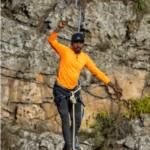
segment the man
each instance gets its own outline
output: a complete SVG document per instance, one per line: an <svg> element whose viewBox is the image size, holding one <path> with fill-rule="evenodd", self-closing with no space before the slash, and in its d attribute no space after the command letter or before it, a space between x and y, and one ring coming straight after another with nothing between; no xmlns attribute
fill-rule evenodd
<svg viewBox="0 0 150 150"><path fill-rule="evenodd" d="M60 30L68 25L67 21L62 21L59 25L57 29L52 33L48 39L48 41L50 44L56 51L60 56L60 60L59 69L57 77L57 80L54 86L53 95L54 93L54 101L57 106L62 122L62 129L65 142L65 145L63 150L73 150L72 147L72 122L73 118L72 113L72 104L68 96L71 91L76 89L78 82L79 76L81 71L84 66L89 70L96 76L106 84L114 89L115 92L117 93L118 97L122 97L122 90L114 86L106 76L106 75L99 70L95 65L88 55L81 51L84 46L84 37L82 34L78 33L74 34L71 41L72 48L70 48L59 43L56 39L58 35ZM76 136L78 135L78 131L80 127L81 123L81 104L79 96L79 91L78 93L77 91L76 96L78 100L75 106L75 132ZM69 112L71 116L71 126L70 128L69 121Z"/></svg>

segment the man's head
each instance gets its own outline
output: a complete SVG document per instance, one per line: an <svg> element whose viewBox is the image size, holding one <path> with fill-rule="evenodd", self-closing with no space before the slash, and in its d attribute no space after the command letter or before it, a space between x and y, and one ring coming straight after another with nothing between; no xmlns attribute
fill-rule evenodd
<svg viewBox="0 0 150 150"><path fill-rule="evenodd" d="M71 44L73 47L74 52L77 54L79 54L81 51L84 45L84 36L80 33L75 33L77 34L73 34L71 42Z"/></svg>

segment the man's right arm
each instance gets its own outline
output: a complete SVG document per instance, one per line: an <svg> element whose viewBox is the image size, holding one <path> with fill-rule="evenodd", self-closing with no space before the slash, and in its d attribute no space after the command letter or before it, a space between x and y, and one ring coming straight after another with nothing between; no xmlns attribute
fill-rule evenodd
<svg viewBox="0 0 150 150"><path fill-rule="evenodd" d="M53 48L61 55L62 54L66 51L66 46L64 46L64 45L59 43L56 39L58 35L60 30L65 27L67 26L67 22L66 21L62 21L59 25L57 29L55 29L53 33L49 36L48 41Z"/></svg>

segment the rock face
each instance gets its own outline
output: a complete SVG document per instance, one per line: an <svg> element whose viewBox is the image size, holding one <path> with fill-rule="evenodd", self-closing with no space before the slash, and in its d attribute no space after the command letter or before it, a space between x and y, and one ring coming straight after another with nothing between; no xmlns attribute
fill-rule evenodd
<svg viewBox="0 0 150 150"><path fill-rule="evenodd" d="M12 126L5 125L5 127L8 126L10 130L11 129L12 132L17 131L18 131L18 134L13 137L16 137L12 140L16 141L9 146L13 149L19 148L17 149L20 150L39 150L62 150L64 146L64 140L62 135L51 133L53 132L46 132L39 134L40 133L36 133L29 131L31 132L24 130L19 130L17 126L17 129L14 125L13 129ZM90 145L90 141L92 141L91 137L90 139L83 141L80 145L81 150L85 150L83 149L90 150L94 150L91 144ZM5 128L1 129L4 130L4 129ZM4 150L3 147L2 150Z"/></svg>
<svg viewBox="0 0 150 150"><path fill-rule="evenodd" d="M23 126L24 125L33 125L42 122L49 124L52 129L56 131L61 131L61 123L57 109L53 101L52 89L56 78L59 65L59 56L48 43L47 38L53 31L61 20L68 20L68 27L62 30L58 37L58 41L65 45L70 46L70 41L72 34L77 32L79 15L79 11L74 8L74 2L67 0L56 1L54 0L38 0L25 0L27 1L18 0L6 1L2 0L1 27L2 25L1 46L1 89L2 119L8 122L13 122ZM101 70L110 78L112 82L118 81L119 85L123 90L123 95L122 99L127 101L131 98L142 99L146 94L150 94L150 24L148 23L150 19L150 15L145 15L143 19L137 26L134 32L130 34L130 39L126 39L127 27L127 20L136 20L137 15L130 6L126 6L120 1L110 1L109 3L96 1L91 2L87 1L86 7L82 13L82 25L81 32L84 34L86 42L83 51L89 55L100 70ZM117 98L114 92L100 81L85 68L81 72L80 78L82 87L82 96L83 100L86 105L85 112L85 117L82 123L82 128L88 128L97 114L102 110L117 111L118 107L112 100ZM107 49L102 45L109 45Z"/></svg>
<svg viewBox="0 0 150 150"><path fill-rule="evenodd" d="M124 145L127 148L133 150L150 150L150 116L148 115L139 115L141 116L134 119L129 123L131 127L130 135L129 135L125 138L121 140L116 142L116 143L120 145Z"/></svg>
<svg viewBox="0 0 150 150"><path fill-rule="evenodd" d="M2 139L4 138L3 135L5 129L7 134L8 130L7 132L8 128L9 130L12 129L10 133L14 136L13 140L16 142L9 142L12 149L14 149L18 148L18 150L62 150L64 145L64 140L61 134L55 134L51 132L47 132L41 133L28 131L20 129L19 128L18 126L10 126L10 124L3 124L3 121L2 123ZM127 123L128 129L128 133L124 133L124 138L119 140L120 141L112 141L117 144L115 145L114 145L112 149L110 147L110 150L117 149L119 145L119 150L150 150L150 115L141 115L128 122ZM94 150L94 146L93 139L91 138L87 138L86 140L80 141L80 149L83 150ZM126 131L125 127L121 129ZM12 140L11 137L10 140ZM2 150L4 150L3 147ZM14 134L11 133L16 133Z"/></svg>

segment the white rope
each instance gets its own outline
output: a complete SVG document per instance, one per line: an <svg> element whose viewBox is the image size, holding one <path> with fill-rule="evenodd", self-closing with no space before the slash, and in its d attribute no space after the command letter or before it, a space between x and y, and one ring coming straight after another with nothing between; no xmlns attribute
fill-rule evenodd
<svg viewBox="0 0 150 150"><path fill-rule="evenodd" d="M77 91L71 91L70 101L72 102L73 112L73 139L72 137L73 141L73 150L75 150L75 139L74 141L75 133L75 105L77 102L76 98L75 97L75 93L76 93L81 90L81 86L78 85L77 89L75 90Z"/></svg>
<svg viewBox="0 0 150 150"><path fill-rule="evenodd" d="M73 104L73 150L75 150L75 138L74 140L75 134L75 104L73 102L72 106Z"/></svg>

